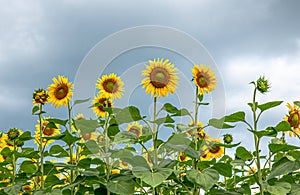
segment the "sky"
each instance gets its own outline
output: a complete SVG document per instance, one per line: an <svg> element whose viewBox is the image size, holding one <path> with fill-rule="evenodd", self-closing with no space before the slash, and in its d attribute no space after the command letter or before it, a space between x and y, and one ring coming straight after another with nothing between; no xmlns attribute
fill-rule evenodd
<svg viewBox="0 0 300 195"><path fill-rule="evenodd" d="M67 76L70 81L74 81L81 63L85 57L99 42L119 31L138 26L153 25L171 28L187 34L202 44L213 59L217 68L219 85L224 87L224 109L227 114L241 110L245 110L248 115L251 113L246 103L251 102L253 87L248 83L263 75L270 81L272 87L268 95L258 95L258 101L263 102L274 100L284 100L281 106L265 114L262 121L261 128L275 124L283 118L288 111L284 104L299 99L299 90L300 82L298 78L300 67L300 11L300 1L294 0L287 1L271 0L266 0L254 2L250 0L228 0L224 1L212 0L181 0L149 1L134 0L124 1L120 0L106 1L62 0L44 1L0 0L0 114L0 130L5 132L12 127L17 127L24 130L34 131L37 117L31 115L33 90L39 88L45 88L52 83L52 78L61 75ZM179 69L187 81L191 76L182 70L190 70L192 64L176 54L162 49L138 48L133 51L124 52L112 61L112 65L106 64L106 71L114 71L114 63L125 63L129 72L130 64L136 65L138 70L149 59L166 56L175 62L183 64ZM243 140L248 135L244 125L225 133L233 133L237 142ZM65 108L55 110L47 104L47 114L52 115L64 116ZM128 103L143 103L142 99L149 102L144 94L140 98L132 98ZM136 85L136 90L129 95L139 95L143 91ZM117 67L115 71L121 74L123 70ZM249 139L244 144L253 145ZM190 98L180 95L181 100ZM204 119L209 114L203 111ZM150 102L144 109L152 107ZM206 108L211 111L212 107ZM200 64L204 62L195 62Z"/></svg>

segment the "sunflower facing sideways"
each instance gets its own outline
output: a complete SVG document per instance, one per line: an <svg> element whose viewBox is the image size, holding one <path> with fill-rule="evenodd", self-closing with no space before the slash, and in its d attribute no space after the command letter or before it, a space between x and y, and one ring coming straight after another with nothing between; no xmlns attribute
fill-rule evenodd
<svg viewBox="0 0 300 195"><path fill-rule="evenodd" d="M68 82L68 78L64 77L59 75L58 78L59 79L55 78L52 79L54 83L48 86L49 94L49 101L56 107L63 106L61 105L67 106L69 101L71 100L71 96L73 95L72 89L73 85L71 82Z"/></svg>
<svg viewBox="0 0 300 195"><path fill-rule="evenodd" d="M142 134L142 128L143 128L141 124L138 122L136 121L130 124L128 124L127 129L128 131L133 133L137 135L137 137L140 137Z"/></svg>
<svg viewBox="0 0 300 195"><path fill-rule="evenodd" d="M125 84L121 81L120 77L116 76L116 74L112 73L111 74L102 76L100 80L100 78L96 81L98 82L96 86L100 91L100 92L105 94L109 97L113 99L118 98L116 99L120 99L124 91L123 87L124 85Z"/></svg>
<svg viewBox="0 0 300 195"><path fill-rule="evenodd" d="M48 127L46 126L50 123L46 120L50 118L51 117L44 117L42 120L42 136L44 137L49 136L54 136L60 134L60 130L59 125L55 124L55 125L57 128ZM39 146L40 142L40 125L38 120L38 124L36 124L35 138L34 143L38 144ZM55 141L53 140L51 140L43 139L43 146L47 146Z"/></svg>
<svg viewBox="0 0 300 195"><path fill-rule="evenodd" d="M98 93L98 94L94 99L92 102L93 107L92 108L95 114L99 117L105 117L106 115L106 110L105 112L104 108L110 108L114 105L113 104L111 100L107 94L102 93Z"/></svg>
<svg viewBox="0 0 300 195"><path fill-rule="evenodd" d="M152 60L154 61L149 60L149 66L146 65L146 70L142 71L142 75L147 77L142 80L143 88L145 88L146 94L151 93L151 96L158 97L158 98L167 96L170 91L172 95L177 87L177 84L178 78L176 74L178 73L177 69L173 67L175 66L169 60L165 60L157 58L157 59Z"/></svg>
<svg viewBox="0 0 300 195"><path fill-rule="evenodd" d="M300 135L300 108L296 105L294 104L293 106L288 103L287 106L289 109L289 114L283 119L289 123L292 129L293 130L289 132L289 135L291 136L295 135L293 136L297 137L295 136Z"/></svg>
<svg viewBox="0 0 300 195"><path fill-rule="evenodd" d="M208 93L215 89L216 87L216 79L213 71L210 71L210 67L209 66L207 67L203 65L200 66L195 64L192 70L193 78L193 80L196 85L197 86L200 93L202 96L204 93L204 92Z"/></svg>

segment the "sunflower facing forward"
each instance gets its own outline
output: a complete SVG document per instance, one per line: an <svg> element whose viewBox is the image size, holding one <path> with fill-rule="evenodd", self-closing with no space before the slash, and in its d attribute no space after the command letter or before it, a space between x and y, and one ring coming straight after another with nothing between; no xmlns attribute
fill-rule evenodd
<svg viewBox="0 0 300 195"><path fill-rule="evenodd" d="M121 77L116 76L116 74L112 73L108 75L103 75L101 79L100 78L96 81L99 83L95 86L100 90L100 92L105 94L109 97L113 99L115 98L120 99L124 91L123 87L124 85L124 84L120 78Z"/></svg>
<svg viewBox="0 0 300 195"><path fill-rule="evenodd" d="M151 91L151 96L158 97L158 98L167 96L169 92L173 94L177 86L178 77L176 75L178 72L176 68L174 68L174 64L172 64L169 60L165 60L161 59L157 58L159 59L154 59L154 61L149 60L149 66L146 66L146 70L142 71L142 75L147 77L142 80L143 88L145 88L146 93L150 93Z"/></svg>
<svg viewBox="0 0 300 195"><path fill-rule="evenodd" d="M289 123L293 131L290 131L289 134L291 136L295 135L293 136L297 137L295 136L300 135L300 108L296 105L294 104L293 106L288 103L287 106L289 109L290 110L288 115L283 119Z"/></svg>
<svg viewBox="0 0 300 195"><path fill-rule="evenodd" d="M49 101L56 107L62 106L63 105L67 106L69 101L71 100L71 96L73 95L72 89L73 85L71 82L68 82L68 78L64 77L59 75L58 78L59 79L55 78L52 79L54 83L48 86L49 94Z"/></svg>
<svg viewBox="0 0 300 195"><path fill-rule="evenodd" d="M204 93L204 92L208 93L215 89L216 87L216 79L213 71L210 71L210 67L207 67L203 65L200 66L195 64L192 70L193 78L193 80L196 85L197 86L200 93L202 96Z"/></svg>
<svg viewBox="0 0 300 195"><path fill-rule="evenodd" d="M104 108L110 108L114 105L113 104L111 100L107 94L101 93L97 95L92 102L93 107L92 108L95 114L99 117L105 117L106 115L106 110L105 112Z"/></svg>
<svg viewBox="0 0 300 195"><path fill-rule="evenodd" d="M210 158L219 158L223 156L224 154L224 147L222 146L216 145L216 143L221 143L220 139L212 138L212 139L208 141L210 141L208 145L207 154Z"/></svg>
<svg viewBox="0 0 300 195"><path fill-rule="evenodd" d="M49 117L44 117L42 120L42 137L50 136L54 136L60 134L60 129L58 124L55 124L56 128L47 126L50 123L46 120L51 118ZM36 124L35 138L34 143L38 144L39 146L40 142L40 125L38 120L38 124ZM52 143L54 142L54 140L50 140L44 139L41 141L43 142L43 146L47 146Z"/></svg>

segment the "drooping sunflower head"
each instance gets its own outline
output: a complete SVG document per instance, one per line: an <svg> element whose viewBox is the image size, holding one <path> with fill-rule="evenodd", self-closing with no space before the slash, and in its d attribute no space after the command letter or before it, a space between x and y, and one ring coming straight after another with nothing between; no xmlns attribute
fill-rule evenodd
<svg viewBox="0 0 300 195"><path fill-rule="evenodd" d="M53 124L49 125L48 126L49 122L46 120L51 118L49 117L44 117L42 120L41 124L42 128L42 137L50 136L54 136L60 134L60 129L58 124L51 123ZM35 138L34 143L36 143L38 146L40 143L40 134L41 136L40 129L40 121L38 121L38 124L36 124ZM44 138L43 137L42 142L43 146L47 146L55 141L53 140L48 140Z"/></svg>
<svg viewBox="0 0 300 195"><path fill-rule="evenodd" d="M59 79L55 78L52 79L54 83L48 86L49 94L49 101L56 107L63 106L61 105L67 106L69 101L71 100L71 96L73 95L72 89L73 85L71 82L68 82L68 78L64 77L59 75L58 78Z"/></svg>
<svg viewBox="0 0 300 195"><path fill-rule="evenodd" d="M127 129L128 131L133 133L137 135L137 137L140 137L142 135L142 131L143 127L142 126L139 122L136 121L130 124L128 124Z"/></svg>
<svg viewBox="0 0 300 195"><path fill-rule="evenodd" d="M296 138L297 134L300 135L300 108L296 105L294 104L293 106L288 103L287 106L289 109L289 114L283 119L289 123L292 129L293 130L289 132L289 135L292 136L294 135Z"/></svg>
<svg viewBox="0 0 300 195"><path fill-rule="evenodd" d="M177 69L173 67L175 66L169 60L165 60L161 59L157 58L159 59L154 59L153 61L149 60L149 66L145 65L146 66L146 70L142 71L142 75L147 77L142 80L143 88L145 88L146 94L151 93L151 96L158 97L158 98L167 96L170 92L172 95L177 87L177 84L178 78L176 74L178 73Z"/></svg>
<svg viewBox="0 0 300 195"><path fill-rule="evenodd" d="M43 105L47 103L48 101L49 95L47 91L43 89L37 89L39 90L34 90L33 97L33 104L36 105L41 104Z"/></svg>
<svg viewBox="0 0 300 195"><path fill-rule="evenodd" d="M217 145L216 143L221 143L220 139L216 139L214 138L212 139L211 139L209 144L208 145L208 154L210 157L211 158L219 158L223 156L224 152L224 147L222 146Z"/></svg>
<svg viewBox="0 0 300 195"><path fill-rule="evenodd" d="M263 76L261 76L256 82L256 87L258 91L259 91L263 94L267 92L268 92L271 87L269 81Z"/></svg>
<svg viewBox="0 0 300 195"><path fill-rule="evenodd" d="M105 117L107 112L106 113L105 108L111 108L113 107L113 103L108 95L104 93L101 93L97 95L92 102L93 107L92 108L95 114L99 117Z"/></svg>
<svg viewBox="0 0 300 195"><path fill-rule="evenodd" d="M96 86L100 91L100 92L105 94L109 97L113 99L118 98L116 99L120 99L122 97L124 90L123 88L124 84L120 77L113 73L112 73L108 75L103 75L102 77L97 80L97 84Z"/></svg>
<svg viewBox="0 0 300 195"><path fill-rule="evenodd" d="M208 66L202 65L200 66L195 64L192 70L193 78L193 80L195 84L198 88L200 94L203 95L205 91L207 93L208 93L212 91L216 88L216 79L213 71L210 71L210 67Z"/></svg>

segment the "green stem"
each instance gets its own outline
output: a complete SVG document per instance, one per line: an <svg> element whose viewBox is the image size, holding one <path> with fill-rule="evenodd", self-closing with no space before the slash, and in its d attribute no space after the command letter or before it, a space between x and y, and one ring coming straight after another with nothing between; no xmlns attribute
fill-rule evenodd
<svg viewBox="0 0 300 195"><path fill-rule="evenodd" d="M75 177L75 173L73 169L74 160L76 161L76 156L75 159L73 159L73 145L72 143L69 147L69 150L70 162L72 166L72 169L70 171L70 184L74 182ZM69 133L72 133L72 120L71 109L72 109L70 105L70 103L68 100L68 121L69 129ZM74 193L74 186L71 190L71 195L75 194Z"/></svg>
<svg viewBox="0 0 300 195"><path fill-rule="evenodd" d="M109 149L109 140L110 142L108 135L108 121L109 117L107 113L106 112L105 121L104 132L105 148L105 153L106 159L105 157L106 163L106 180L107 184L109 182L111 169L110 164L110 160L108 155ZM110 191L108 189L107 191L107 195L110 195Z"/></svg>
<svg viewBox="0 0 300 195"><path fill-rule="evenodd" d="M260 188L260 194L263 195L262 184L261 185L262 177L260 161L259 146L260 139L255 133L254 135L255 146L256 154L256 160L258 179L258 184ZM256 88L256 84L255 87L253 95L253 102L252 109L253 115L254 129L252 130L257 131L257 124L258 122L256 114L257 105L256 104L256 93L257 89Z"/></svg>
<svg viewBox="0 0 300 195"><path fill-rule="evenodd" d="M158 167L158 152L157 147L158 149L157 142L158 131L157 128L157 124L154 122L153 125L153 138L154 154L154 167L152 168L157 169ZM157 115L157 98L155 95L154 99L153 116L153 121L155 121L156 121ZM157 187L154 187L153 190L154 195L158 195L159 193Z"/></svg>
<svg viewBox="0 0 300 195"><path fill-rule="evenodd" d="M41 188L43 191L44 187L44 163L43 146L43 137L42 120L42 104L40 104L39 111L40 111L38 117L39 115L39 119L40 135L40 141L39 145L40 155L40 162L41 178Z"/></svg>
<svg viewBox="0 0 300 195"><path fill-rule="evenodd" d="M196 126L197 126L198 120L198 96L199 90L198 92L198 88L196 85L195 100L194 115L195 115L194 118L193 125ZM192 138L194 142L194 148L197 152L198 148L197 143L197 134L199 132L194 133L196 134L193 134ZM196 184L194 184L193 189L193 194L195 195L199 194ZM196 171L197 169L197 159L195 158L193 158L193 167Z"/></svg>
<svg viewBox="0 0 300 195"><path fill-rule="evenodd" d="M13 148L14 146L13 153L13 157L12 155L13 159L12 158L13 162L12 161L13 165L13 170L12 181L12 185L15 185L16 171L16 162L15 153L16 149L15 140L13 140Z"/></svg>

